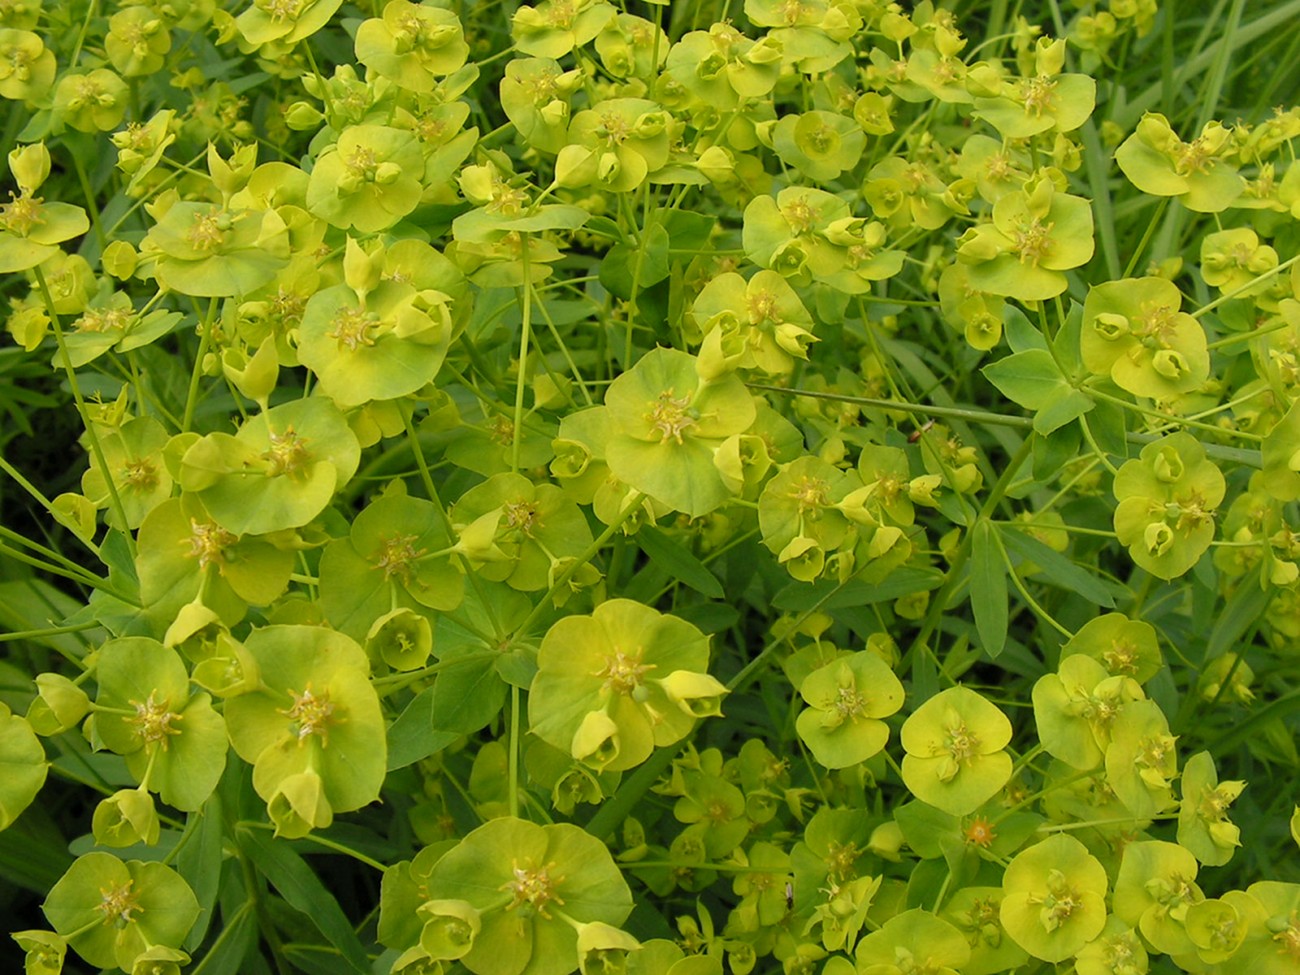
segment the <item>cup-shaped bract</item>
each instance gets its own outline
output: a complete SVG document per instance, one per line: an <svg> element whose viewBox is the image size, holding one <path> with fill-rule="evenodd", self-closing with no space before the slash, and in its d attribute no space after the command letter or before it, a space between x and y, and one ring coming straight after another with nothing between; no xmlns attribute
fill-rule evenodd
<svg viewBox="0 0 1300 975"><path fill-rule="evenodd" d="M362 22L357 29L355 43L357 59L381 77L391 80L403 89L415 92L432 92L439 78L453 73L464 65L469 51L459 19L452 11L404 0L391 0L383 8L382 15Z"/></svg>
<svg viewBox="0 0 1300 975"><path fill-rule="evenodd" d="M5 703L0 703L0 764L6 771L0 779L0 830L7 828L35 798L44 784L49 767L42 744L26 718L13 714Z"/></svg>
<svg viewBox="0 0 1300 975"><path fill-rule="evenodd" d="M905 752L902 767L903 781L917 798L953 815L960 816L971 813L1005 786L1012 772L1012 758L1004 749L1012 737L1011 723L999 708L969 688L958 686L942 691L921 705L904 723L900 735Z"/></svg>
<svg viewBox="0 0 1300 975"><path fill-rule="evenodd" d="M1144 696L1140 686L1130 678L1112 678L1097 660L1082 654L1073 654L1062 658L1057 673L1045 675L1035 683L1032 694L1036 724L1042 745L1048 753L1074 767L1083 770L1093 769L1101 764L1110 741L1110 729L1115 718L1129 702L1139 700Z"/></svg>
<svg viewBox="0 0 1300 975"><path fill-rule="evenodd" d="M284 824L298 824L287 816L291 810L302 821L319 825L333 812L352 811L377 799L385 777L387 749L383 716L370 677L365 651L348 636L322 626L274 625L255 630L244 642L262 677L258 689L226 700L231 743L241 758L254 765L253 786L265 801L284 804L276 809ZM312 781L291 778L306 773L320 777L319 796Z"/></svg>
<svg viewBox="0 0 1300 975"><path fill-rule="evenodd" d="M98 651L96 675L99 684L93 733L109 749L124 756L131 773L171 806L187 811L198 810L217 785L225 766L228 745L224 720L213 708L208 693L190 693L188 671L177 652L148 637L123 637L108 642Z"/></svg>
<svg viewBox="0 0 1300 975"><path fill-rule="evenodd" d="M1107 282L1091 288L1085 301L1080 347L1084 365L1098 375L1109 375L1118 386L1137 396L1163 400L1196 389L1208 379L1210 363L1204 330L1196 319L1181 311L1181 294L1174 283L1158 276Z"/></svg>
<svg viewBox="0 0 1300 975"><path fill-rule="evenodd" d="M1102 664L1111 676L1128 677L1143 685L1160 670L1163 662L1159 648L1155 628L1145 621L1131 619L1121 613L1108 613L1091 620L1083 626L1062 646L1061 658L1078 654L1087 655Z"/></svg>
<svg viewBox="0 0 1300 975"><path fill-rule="evenodd" d="M1185 763L1181 781L1182 797L1179 809L1177 839L1179 844L1192 852L1201 863L1208 866L1218 866L1228 863L1240 843L1240 829L1228 819L1227 810L1246 787L1243 781L1219 781L1213 758L1208 752L1198 752Z"/></svg>
<svg viewBox="0 0 1300 975"><path fill-rule="evenodd" d="M858 975L905 975L912 972L931 972L935 975L954 975L965 971L971 952L966 937L953 925L923 909L916 908L894 916L858 942L855 952Z"/></svg>
<svg viewBox="0 0 1300 975"><path fill-rule="evenodd" d="M1059 962L1071 957L1102 932L1107 916L1105 903L1108 881L1105 869L1080 841L1058 833L1026 849L1016 856L1006 869L1003 880L1004 897L1000 911L1002 924L1014 940L1032 956L1050 962Z"/></svg>
<svg viewBox="0 0 1300 975"><path fill-rule="evenodd" d="M655 748L675 743L687 735L700 715L717 712L714 705L727 689L708 674L709 640L694 625L629 599L615 599L600 604L590 616L569 616L552 625L538 650L537 671L529 692L530 730L549 743L602 770L616 771L631 768L646 760Z"/></svg>
<svg viewBox="0 0 1300 975"><path fill-rule="evenodd" d="M1172 579L1187 572L1207 550L1215 534L1215 513L1226 492L1226 481L1217 466L1208 458L1204 446L1186 430L1147 444L1137 458L1127 461L1115 476L1113 490L1118 503L1114 515L1115 532L1137 565L1162 579Z"/></svg>
<svg viewBox="0 0 1300 975"><path fill-rule="evenodd" d="M338 408L327 398L313 397L287 402L250 418L235 434L213 433L196 441L181 458L181 489L195 494L219 526L234 534L258 534L303 526L319 515L356 471L360 457L360 445Z"/></svg>
<svg viewBox="0 0 1300 975"><path fill-rule="evenodd" d="M683 352L661 348L650 352L609 386L605 402L614 430L606 444L606 460L612 473L631 487L690 516L699 517L724 504L732 495L715 464L715 452L728 437L745 432L756 418L754 398L735 374L725 374L708 383L700 379L695 358Z"/></svg>
<svg viewBox="0 0 1300 975"><path fill-rule="evenodd" d="M843 657L811 673L798 687L807 706L795 720L798 734L820 764L828 768L845 768L866 760L879 752L888 740L889 728L882 719L896 712L903 704L904 692L902 684L884 661L873 653L863 651Z"/></svg>
<svg viewBox="0 0 1300 975"><path fill-rule="evenodd" d="M1148 943L1158 951L1173 955L1192 954L1195 950L1184 924L1188 907L1205 899L1195 881L1199 865L1192 853L1178 844L1161 841L1148 840L1131 843L1125 847L1116 880L1113 898L1114 913L1126 923L1139 929Z"/></svg>
<svg viewBox="0 0 1300 975"><path fill-rule="evenodd" d="M103 968L119 967L130 971L137 957L153 946L175 947L182 944L200 913L198 901L188 884L178 873L160 862L122 861L109 853L91 852L78 858L50 891L42 909L54 930L67 938L72 948L90 964Z"/></svg>
<svg viewBox="0 0 1300 975"><path fill-rule="evenodd" d="M421 935L421 946L445 951L455 942L471 941L458 961L475 975L565 975L578 967L585 947L588 957L597 945L580 944L583 925L598 923L615 928L632 910L632 894L604 843L572 824L539 825L508 817L490 821L469 834L435 863L425 886L437 907L420 910L432 922L439 918L460 918L464 937L450 938L445 922ZM479 931L473 933L475 916Z"/></svg>
<svg viewBox="0 0 1300 975"><path fill-rule="evenodd" d="M389 495L378 498L354 518L348 537L331 542L322 555L320 601L327 618L336 628L359 642L368 638L377 620L397 607L422 612L422 608L451 611L461 604L464 592L464 577L453 562L452 543L442 514L431 501L403 495Z"/></svg>
<svg viewBox="0 0 1300 975"><path fill-rule="evenodd" d="M1231 132L1216 120L1207 123L1200 134L1189 143L1183 142L1173 131L1166 117L1157 113L1146 113L1134 131L1116 150L1115 159L1124 175L1142 192L1161 197L1177 197L1189 210L1213 213L1225 210L1242 194L1246 184L1235 168L1225 157L1231 146Z"/></svg>

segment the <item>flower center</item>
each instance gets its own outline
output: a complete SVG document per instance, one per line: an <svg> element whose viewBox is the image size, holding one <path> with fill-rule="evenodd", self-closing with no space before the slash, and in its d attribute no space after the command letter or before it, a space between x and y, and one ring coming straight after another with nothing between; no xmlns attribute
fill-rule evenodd
<svg viewBox="0 0 1300 975"><path fill-rule="evenodd" d="M20 196L14 197L11 192L11 202L0 207L0 227L21 237L27 236L34 227L45 221L40 212L42 200L25 193Z"/></svg>
<svg viewBox="0 0 1300 975"><path fill-rule="evenodd" d="M271 433L269 437L270 447L261 455L270 465L268 476L293 475L303 472L310 459L305 440L297 435L291 425L281 434Z"/></svg>
<svg viewBox="0 0 1300 975"><path fill-rule="evenodd" d="M1068 884L1066 877L1060 870L1052 869L1048 875L1047 882L1048 890L1043 896L1031 898L1031 902L1041 904L1039 919L1047 931L1054 931L1069 920L1083 905L1076 889Z"/></svg>
<svg viewBox="0 0 1300 975"><path fill-rule="evenodd" d="M1103 652L1102 657L1107 669L1113 674L1133 675L1136 671L1137 649L1135 645L1126 641L1115 640L1109 650Z"/></svg>
<svg viewBox="0 0 1300 975"><path fill-rule="evenodd" d="M855 719L865 713L867 701L857 690L855 686L841 686L838 690L838 695L833 705L834 709L844 718Z"/></svg>
<svg viewBox="0 0 1300 975"><path fill-rule="evenodd" d="M379 323L378 317L373 313L357 308L348 307L340 310L334 317L332 330L326 333L327 337L336 339L340 350L356 351L360 347L372 347L376 342L370 333Z"/></svg>
<svg viewBox="0 0 1300 975"><path fill-rule="evenodd" d="M1058 82L1050 76L1040 74L1033 78L1024 80L1022 91L1022 97L1027 113L1040 118L1045 111L1050 111L1054 98L1054 91Z"/></svg>
<svg viewBox="0 0 1300 975"><path fill-rule="evenodd" d="M155 488L159 484L156 468L148 459L140 459L126 463L121 472L126 485L135 491L146 492Z"/></svg>
<svg viewBox="0 0 1300 975"><path fill-rule="evenodd" d="M334 704L330 701L328 692L323 692L318 696L312 693L309 682L301 694L289 691L294 704L288 709L277 709L278 713L289 718L291 722L290 729L301 745L308 737L315 735L321 738L322 747L327 746L329 726L337 720L333 718Z"/></svg>
<svg viewBox="0 0 1300 975"><path fill-rule="evenodd" d="M181 544L188 542L190 549L186 554L191 557L197 558L201 569L211 564L223 562L225 549L236 542L236 536L217 525L212 523L200 523L194 518L190 519L191 531L190 537Z"/></svg>
<svg viewBox="0 0 1300 975"><path fill-rule="evenodd" d="M854 867L861 852L853 841L843 844L831 843L825 861L829 869L831 876L841 879L846 879L854 873Z"/></svg>
<svg viewBox="0 0 1300 975"><path fill-rule="evenodd" d="M214 209L195 214L191 227L185 232L185 239L195 251L211 251L221 246L230 227L230 216Z"/></svg>
<svg viewBox="0 0 1300 975"><path fill-rule="evenodd" d="M1279 945L1279 952L1300 963L1300 911L1293 910L1290 914L1288 922L1284 928L1273 935L1273 941Z"/></svg>
<svg viewBox="0 0 1300 975"><path fill-rule="evenodd" d="M661 442L673 441L678 444L683 444L683 433L697 422L696 418L690 415L688 408L690 401L690 396L675 397L673 388L662 392L644 417L659 434Z"/></svg>
<svg viewBox="0 0 1300 975"><path fill-rule="evenodd" d="M975 817L964 830L964 838L966 843L975 845L988 850L996 838L996 834L991 823L983 817Z"/></svg>
<svg viewBox="0 0 1300 975"><path fill-rule="evenodd" d="M551 872L555 865L551 863L541 867L520 867L517 860L512 862L512 879L506 882L500 889L510 892L513 899L506 909L511 910L522 905L527 904L531 910L544 918L550 918L545 906L552 902L562 906L565 902L557 895L555 887L564 880L561 876L552 877Z"/></svg>
<svg viewBox="0 0 1300 975"><path fill-rule="evenodd" d="M405 585L409 582L413 563L426 553L424 549L416 549L417 536L395 534L385 538L372 560L376 568L383 570L386 582L396 577Z"/></svg>
<svg viewBox="0 0 1300 975"><path fill-rule="evenodd" d="M129 879L119 887L100 888L101 902L94 908L102 913L104 925L112 925L120 929L136 920L132 915L140 910L138 899L131 889L134 880Z"/></svg>
<svg viewBox="0 0 1300 975"><path fill-rule="evenodd" d="M296 21L302 12L303 0L257 0L257 6L266 12L271 20L279 22Z"/></svg>
<svg viewBox="0 0 1300 975"><path fill-rule="evenodd" d="M1021 223L1012 236L1014 250L1018 253L1020 263L1036 267L1041 259L1053 249L1050 234L1054 224L1050 223L1044 224L1035 218L1029 221Z"/></svg>
<svg viewBox="0 0 1300 975"><path fill-rule="evenodd" d="M526 501L508 502L503 506L507 525L511 528L519 531L531 538L533 534L534 529L540 527L539 512L535 503Z"/></svg>
<svg viewBox="0 0 1300 975"><path fill-rule="evenodd" d="M803 476L793 486L789 495L798 504L801 514L829 505L828 486L824 480L808 476Z"/></svg>
<svg viewBox="0 0 1300 975"><path fill-rule="evenodd" d="M974 732L970 731L964 722L959 721L955 727L950 727L947 732L946 747L954 762L961 763L969 760L978 754L980 739Z"/></svg>
<svg viewBox="0 0 1300 975"><path fill-rule="evenodd" d="M607 657L603 666L594 676L604 677L603 689L622 694L630 694L641 685L643 675L650 670L654 669L654 665L642 664L638 656L626 654L619 649Z"/></svg>
<svg viewBox="0 0 1300 975"><path fill-rule="evenodd" d="M145 702L132 700L128 702L135 708L136 716L127 720L133 727L136 735L146 745L161 742L163 749L167 750L167 740L169 736L179 734L181 730L172 726L172 722L181 720L183 716L177 713L169 711L167 701L156 701L152 690Z"/></svg>

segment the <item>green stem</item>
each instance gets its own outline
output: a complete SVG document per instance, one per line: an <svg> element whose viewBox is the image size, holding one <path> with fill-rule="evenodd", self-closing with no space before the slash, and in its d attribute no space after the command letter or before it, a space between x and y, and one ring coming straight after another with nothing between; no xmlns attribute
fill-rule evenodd
<svg viewBox="0 0 1300 975"><path fill-rule="evenodd" d="M626 505L617 519L611 524L564 570L559 574L545 595L537 601L529 615L515 630L511 641L512 645L525 636L542 616L548 611L554 597L584 565L588 563L600 550L640 509L645 496L638 492L629 495Z"/></svg>
<svg viewBox="0 0 1300 975"><path fill-rule="evenodd" d="M520 704L520 691L517 685L511 684L511 691L508 766L508 805L511 818L519 818L519 756L520 722L519 718Z"/></svg>
<svg viewBox="0 0 1300 975"><path fill-rule="evenodd" d="M93 621L72 625L22 631L7 631L0 634L0 643L24 640L40 640L50 637L80 632L101 627L101 622ZM74 660L78 665L84 667L84 661Z"/></svg>
<svg viewBox="0 0 1300 975"><path fill-rule="evenodd" d="M201 323L200 343L190 379L180 433L190 432L198 399L200 380L203 368L203 363L211 343L211 337L214 326L216 299L212 298L209 304L208 311Z"/></svg>
<svg viewBox="0 0 1300 975"><path fill-rule="evenodd" d="M964 534L947 572L944 581L931 600L921 627L900 664L900 669L908 659L918 659L922 647L926 647L930 638L937 629L939 622L956 587L961 570L970 556L974 535L973 524ZM1032 451L1032 437L1027 437L1010 460L990 492L976 519L976 524L980 520L988 520L1010 486L1014 475Z"/></svg>
<svg viewBox="0 0 1300 975"><path fill-rule="evenodd" d="M382 873L387 870L388 866L348 846L315 833L309 833L301 839L347 856ZM276 829L272 824L253 821L241 821L236 824L236 828L255 829L270 831Z"/></svg>
<svg viewBox="0 0 1300 975"><path fill-rule="evenodd" d="M44 301L54 332L61 360L79 413L84 423L93 456L107 487L111 504L121 526L130 554L134 558L136 550L134 538L126 527L127 521L124 507L95 426L91 418L67 349L66 340L46 278L38 265L32 269Z"/></svg>
<svg viewBox="0 0 1300 975"><path fill-rule="evenodd" d="M532 293L530 283L530 270L527 234L521 234L520 239L520 250L523 267L524 284L522 290L522 316L515 396L511 453L511 473L518 473L520 465L525 392L527 381L527 365L529 345L531 338Z"/></svg>

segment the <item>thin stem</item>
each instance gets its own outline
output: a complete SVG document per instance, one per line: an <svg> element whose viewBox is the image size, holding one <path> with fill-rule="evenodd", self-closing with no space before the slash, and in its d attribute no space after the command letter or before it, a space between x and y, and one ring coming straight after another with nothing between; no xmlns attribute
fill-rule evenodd
<svg viewBox="0 0 1300 975"><path fill-rule="evenodd" d="M61 360L79 413L84 423L93 456L107 487L111 505L117 517L131 556L136 556L135 540L127 528L125 509L109 466L95 424L91 418L68 352L62 325L44 274L39 265L32 269L44 301L54 332Z"/></svg>
<svg viewBox="0 0 1300 975"><path fill-rule="evenodd" d="M191 429L194 413L197 405L200 380L202 375L203 363L210 345L214 322L216 306L216 298L210 300L207 313L200 324L200 343L190 379L180 433L186 433Z"/></svg>
<svg viewBox="0 0 1300 975"><path fill-rule="evenodd" d="M522 316L515 396L511 453L511 473L517 473L519 469L523 430L525 392L527 381L527 363L531 333L532 293L530 283L530 269L528 245L528 235L523 233L520 237L520 251L523 268L524 284L522 290Z"/></svg>

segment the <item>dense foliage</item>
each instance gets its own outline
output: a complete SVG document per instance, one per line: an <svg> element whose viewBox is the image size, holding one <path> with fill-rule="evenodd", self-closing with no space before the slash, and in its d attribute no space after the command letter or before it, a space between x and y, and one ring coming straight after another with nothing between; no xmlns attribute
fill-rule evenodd
<svg viewBox="0 0 1300 975"><path fill-rule="evenodd" d="M0 73L8 202L0 206L5 342L0 352L0 859L15 971L210 975L312 973L527 975L990 975L1293 974L1300 969L1300 807L1294 807L1300 679L1300 108L1274 105L1300 91L1300 2L729 0L675 3L274 0L0 0Z"/></svg>

